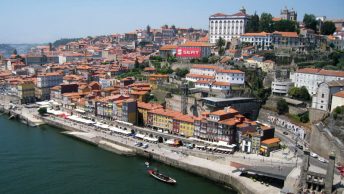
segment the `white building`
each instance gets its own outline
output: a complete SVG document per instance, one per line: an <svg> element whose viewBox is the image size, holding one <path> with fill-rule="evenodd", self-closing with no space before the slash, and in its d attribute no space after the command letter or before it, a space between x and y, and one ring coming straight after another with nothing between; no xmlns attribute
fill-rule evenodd
<svg viewBox="0 0 344 194"><path fill-rule="evenodd" d="M240 84L240 85L244 84L245 80L245 73L239 70L234 70L218 69L216 73L215 80L218 82L225 82L233 84Z"/></svg>
<svg viewBox="0 0 344 194"><path fill-rule="evenodd" d="M217 40L221 37L227 41L231 41L233 37L234 38L239 38L241 34L245 34L245 29L248 19L248 14L247 16L246 11L243 7L238 13L231 15L224 14L222 13L218 13L210 16L209 19L209 39L210 43L216 43Z"/></svg>
<svg viewBox="0 0 344 194"><path fill-rule="evenodd" d="M344 106L344 91L340 91L342 92L335 93L332 98L331 111L331 112L337 107Z"/></svg>
<svg viewBox="0 0 344 194"><path fill-rule="evenodd" d="M41 74L37 76L37 87L42 88L53 87L58 85L62 83L63 81L63 75L58 73L54 73L56 72L52 73Z"/></svg>
<svg viewBox="0 0 344 194"><path fill-rule="evenodd" d="M329 111L331 107L331 105L332 95L340 91L344 90L344 80L335 80L333 81L319 84L319 86L316 93L312 98L312 108L318 109L320 110Z"/></svg>
<svg viewBox="0 0 344 194"><path fill-rule="evenodd" d="M305 69L300 69L293 73L291 73L290 78L296 87L300 87L305 86L310 94L311 95L317 94L316 93L316 92L320 83L333 81L334 80L344 80L344 72L342 71L337 71L320 69L310 68L303 68Z"/></svg>
<svg viewBox="0 0 344 194"><path fill-rule="evenodd" d="M272 41L272 37L271 33L261 32L259 33L246 33L241 35L240 37L240 41L243 43L249 43L254 46L259 50L269 50L273 48L271 47Z"/></svg>
<svg viewBox="0 0 344 194"><path fill-rule="evenodd" d="M286 95L291 87L293 87L294 83L290 81L286 80L287 81L282 81L276 80L272 82L272 86L271 89L272 89L272 93L275 95Z"/></svg>
<svg viewBox="0 0 344 194"><path fill-rule="evenodd" d="M230 70L224 69L218 66L212 65L193 65L190 70L190 73L186 75L186 80L193 82L201 81L216 82L224 82L232 84L244 84L245 78L245 73L239 70Z"/></svg>

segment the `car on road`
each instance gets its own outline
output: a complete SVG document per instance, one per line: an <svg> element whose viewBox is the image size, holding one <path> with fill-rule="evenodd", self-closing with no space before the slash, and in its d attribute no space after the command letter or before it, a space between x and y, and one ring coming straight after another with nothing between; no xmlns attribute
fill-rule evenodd
<svg viewBox="0 0 344 194"><path fill-rule="evenodd" d="M283 133L284 135L288 135L288 132L284 131Z"/></svg>
<svg viewBox="0 0 344 194"><path fill-rule="evenodd" d="M322 157L318 157L318 159L320 162L327 163L327 161L323 158Z"/></svg>
<svg viewBox="0 0 344 194"><path fill-rule="evenodd" d="M318 155L316 153L312 152L311 151L310 156L314 158L318 158Z"/></svg>
<svg viewBox="0 0 344 194"><path fill-rule="evenodd" d="M136 145L134 146L140 147L144 144L142 142L138 142L134 144Z"/></svg>
<svg viewBox="0 0 344 194"><path fill-rule="evenodd" d="M302 150L303 149L303 145L299 144L297 144L297 147Z"/></svg>
<svg viewBox="0 0 344 194"><path fill-rule="evenodd" d="M150 146L147 144L143 144L142 148L146 149L147 148Z"/></svg>

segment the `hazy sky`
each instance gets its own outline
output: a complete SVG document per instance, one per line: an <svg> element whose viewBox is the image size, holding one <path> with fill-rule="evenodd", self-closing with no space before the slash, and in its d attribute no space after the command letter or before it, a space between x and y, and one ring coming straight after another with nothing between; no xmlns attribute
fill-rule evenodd
<svg viewBox="0 0 344 194"><path fill-rule="evenodd" d="M159 27L165 24L174 24L178 27L184 27L207 28L209 15L219 12L229 13L227 14L236 13L243 5L249 14L266 12L270 12L275 16L279 15L280 9L286 6L293 8L298 12L298 20L302 20L304 13L312 13L317 16L321 16L325 15L329 18L344 18L344 0L0 0L0 43L38 43L49 42L61 38L84 37L90 35L98 35L127 32L139 28L145 28L148 24L153 27Z"/></svg>

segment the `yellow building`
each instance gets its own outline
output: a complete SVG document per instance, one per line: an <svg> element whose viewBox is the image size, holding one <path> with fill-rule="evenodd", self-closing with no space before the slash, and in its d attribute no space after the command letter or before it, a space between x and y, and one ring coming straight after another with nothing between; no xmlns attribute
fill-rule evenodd
<svg viewBox="0 0 344 194"><path fill-rule="evenodd" d="M166 109L156 109L154 110L148 111L148 125L156 129L166 131L170 133L172 133L173 129L173 121L174 117L179 115L182 113Z"/></svg>
<svg viewBox="0 0 344 194"><path fill-rule="evenodd" d="M156 103L152 103L138 102L138 110L139 114L138 117L139 125L141 125L146 126L148 121L148 111L154 110L157 109L161 109L164 107L161 105Z"/></svg>
<svg viewBox="0 0 344 194"><path fill-rule="evenodd" d="M175 117L174 124L174 132L178 131L178 134L187 137L192 137L194 133L195 126L194 123L194 119L192 116L184 115L183 116L179 116ZM179 130L178 128L179 126Z"/></svg>
<svg viewBox="0 0 344 194"><path fill-rule="evenodd" d="M18 97L20 98L22 104L31 103L35 102L35 86L33 82L31 81L21 81L17 86L18 93Z"/></svg>
<svg viewBox="0 0 344 194"><path fill-rule="evenodd" d="M163 82L168 81L169 76L168 75L160 74L153 74L149 75L149 84L150 84L152 89L156 89L159 87L157 86L163 83Z"/></svg>

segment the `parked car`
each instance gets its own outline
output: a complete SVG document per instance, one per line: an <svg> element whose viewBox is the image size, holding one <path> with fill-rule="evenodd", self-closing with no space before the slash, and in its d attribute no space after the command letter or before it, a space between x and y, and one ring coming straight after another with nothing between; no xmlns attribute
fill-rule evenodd
<svg viewBox="0 0 344 194"><path fill-rule="evenodd" d="M138 142L134 144L136 145L134 146L140 147L144 144L142 142Z"/></svg>
<svg viewBox="0 0 344 194"><path fill-rule="evenodd" d="M145 149L149 147L149 145L147 144L143 144L142 148L143 147Z"/></svg>
<svg viewBox="0 0 344 194"><path fill-rule="evenodd" d="M320 162L327 163L327 161L323 158L322 157L318 157L318 159Z"/></svg>
<svg viewBox="0 0 344 194"><path fill-rule="evenodd" d="M302 150L303 148L304 147L300 144L297 144L297 147Z"/></svg>
<svg viewBox="0 0 344 194"><path fill-rule="evenodd" d="M288 132L284 131L283 133L284 135L288 135Z"/></svg>
<svg viewBox="0 0 344 194"><path fill-rule="evenodd" d="M314 158L318 158L318 155L316 153L312 152L311 151L310 156Z"/></svg>

